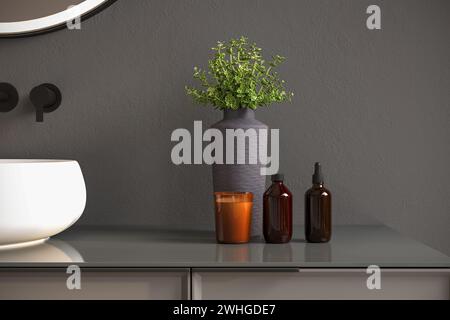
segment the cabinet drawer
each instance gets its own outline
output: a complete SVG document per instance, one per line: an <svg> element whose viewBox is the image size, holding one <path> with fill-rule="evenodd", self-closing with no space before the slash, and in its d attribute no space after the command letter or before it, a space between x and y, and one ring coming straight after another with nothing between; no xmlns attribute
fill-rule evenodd
<svg viewBox="0 0 450 320"><path fill-rule="evenodd" d="M41 269L31 268L15 269L0 269L0 299L186 299L190 299L189 269L180 268L174 269L109 269L81 268L81 290L68 290L66 283L69 276L64 268Z"/></svg>
<svg viewBox="0 0 450 320"><path fill-rule="evenodd" d="M275 269L267 271L263 269L255 270L211 269L194 269L192 276L192 291L193 299L450 299L450 269L381 269L381 290L369 290L366 283L369 276L364 269L290 269L286 270L280 269Z"/></svg>

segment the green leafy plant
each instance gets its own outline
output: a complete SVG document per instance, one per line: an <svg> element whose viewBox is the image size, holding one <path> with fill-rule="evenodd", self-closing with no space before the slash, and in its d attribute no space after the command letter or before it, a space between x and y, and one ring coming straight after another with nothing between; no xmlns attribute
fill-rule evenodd
<svg viewBox="0 0 450 320"><path fill-rule="evenodd" d="M253 43L249 43L247 38L243 37L239 39L231 39L228 43L218 42L216 47L212 48L214 52L214 56L208 63L208 72L195 67L193 77L200 82L201 88L186 87L186 93L190 96L197 102L203 104L210 104L219 109L230 109L235 110L241 108L246 108L255 109L261 106L266 106L272 103L287 101L291 100L293 93L287 92L284 88L284 80L280 79L275 69L278 66L286 59L279 55L273 56L271 61L267 62L263 59L262 50Z"/></svg>

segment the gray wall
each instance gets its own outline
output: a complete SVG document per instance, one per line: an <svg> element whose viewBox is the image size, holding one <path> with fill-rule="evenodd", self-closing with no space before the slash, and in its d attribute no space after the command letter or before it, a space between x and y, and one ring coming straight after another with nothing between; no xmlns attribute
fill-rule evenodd
<svg viewBox="0 0 450 320"><path fill-rule="evenodd" d="M192 66L204 64L215 41L246 35L271 53L280 53L289 58L280 71L296 95L293 103L258 110L257 117L272 127L281 129L281 166L295 197L295 222L303 221L303 193L309 187L313 161L323 162L329 187L334 195L334 221L338 224L361 224L381 222L450 254L450 95L449 1L252 1L123 0L83 24L81 31L62 31L33 38L0 40L0 80L16 84L22 98L19 106L12 112L0 115L0 158L76 158L83 168L88 190L88 206L79 224L145 225L187 228L213 229L213 220L210 167L204 166L173 166L170 160L170 133L177 127L193 128L193 120L203 120L206 126L221 118L221 113L208 107L195 106L184 93L184 84L191 84ZM45 123L35 123L33 109L25 97L33 86L46 81L53 82L62 87L64 103L58 111L45 117ZM374 2L382 6L382 31L368 31L365 26L365 8Z"/></svg>

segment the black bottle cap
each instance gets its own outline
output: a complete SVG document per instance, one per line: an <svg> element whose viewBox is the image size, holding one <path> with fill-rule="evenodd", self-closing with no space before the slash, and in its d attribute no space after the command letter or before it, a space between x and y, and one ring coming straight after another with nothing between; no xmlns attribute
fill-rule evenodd
<svg viewBox="0 0 450 320"><path fill-rule="evenodd" d="M275 174L271 176L271 181L275 182L279 181L278 182L282 181L281 182L284 180L284 175L279 173L277 174Z"/></svg>
<svg viewBox="0 0 450 320"><path fill-rule="evenodd" d="M322 173L321 166L319 162L316 162L314 166L314 173L312 177L312 180L313 184L323 184L324 182L323 174Z"/></svg>

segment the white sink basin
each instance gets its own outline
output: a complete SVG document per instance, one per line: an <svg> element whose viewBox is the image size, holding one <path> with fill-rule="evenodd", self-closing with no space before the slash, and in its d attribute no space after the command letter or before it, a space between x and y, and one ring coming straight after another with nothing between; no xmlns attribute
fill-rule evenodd
<svg viewBox="0 0 450 320"><path fill-rule="evenodd" d="M42 240L64 231L79 219L84 210L86 202L86 188L80 167L77 161L69 160L14 160L0 159L0 246Z"/></svg>

